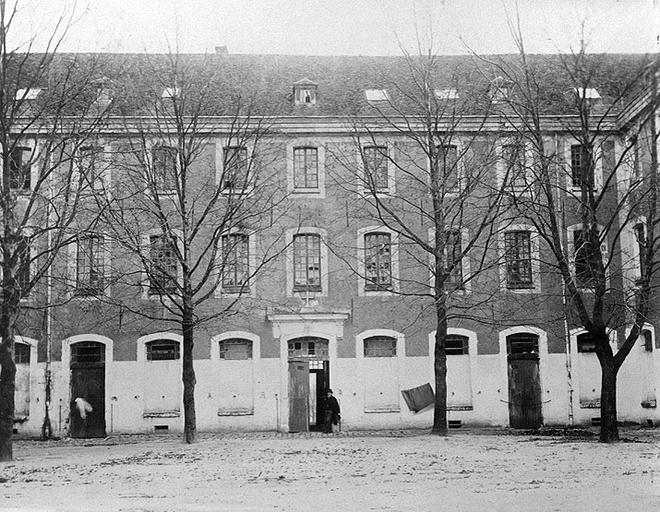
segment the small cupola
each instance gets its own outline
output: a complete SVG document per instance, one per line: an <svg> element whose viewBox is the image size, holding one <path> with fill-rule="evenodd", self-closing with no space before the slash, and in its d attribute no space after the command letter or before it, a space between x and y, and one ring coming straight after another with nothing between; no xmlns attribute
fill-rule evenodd
<svg viewBox="0 0 660 512"><path fill-rule="evenodd" d="M306 78L298 81L293 84L294 102L295 105L311 106L317 104L317 90L318 84Z"/></svg>

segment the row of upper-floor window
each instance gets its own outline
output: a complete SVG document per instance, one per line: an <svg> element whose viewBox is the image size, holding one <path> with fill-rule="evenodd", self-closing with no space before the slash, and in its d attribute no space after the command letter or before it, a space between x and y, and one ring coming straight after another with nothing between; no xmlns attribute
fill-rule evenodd
<svg viewBox="0 0 660 512"><path fill-rule="evenodd" d="M325 146L299 145L290 145L288 158L289 188L294 192L322 194L325 188ZM360 188L367 191L387 193L393 191L395 183L396 158L390 145L369 145L359 147L361 163L359 177ZM255 170L247 146L223 146L220 167L217 173L218 184L226 191L244 191L250 189ZM148 152L142 154L146 180L153 188L161 193L177 190L178 153L175 147L164 145L153 145ZM527 145L519 142L501 144L499 152L498 179L506 179L513 192L527 189L532 182L534 174L531 168L532 157ZM86 188L97 189L107 186L110 163L104 157L105 147L91 145L79 147L75 155L77 177ZM566 174L570 188L579 188L593 175L592 184L598 186L602 181L599 151L593 151L591 156L583 144L570 144L565 158L571 170ZM466 181L466 170L463 162L465 150L456 144L437 145L437 160L447 193L458 192ZM33 181L32 164L35 160L33 147L15 145L9 155L10 176L10 188L17 190L29 190ZM135 148L130 147L130 153L135 154Z"/></svg>
<svg viewBox="0 0 660 512"><path fill-rule="evenodd" d="M389 294L397 290L400 278L398 237L395 232L382 228L365 228L358 233L357 248L358 252L356 272L360 283L360 294ZM540 242L538 234L531 227L524 225L511 225L500 233L498 245L501 286L511 290L540 292ZM327 294L328 282L328 248L324 240L324 231L317 229L309 233L303 228L287 236L287 291L293 294ZM109 273L111 267L109 241L103 233L82 233L69 250L69 267L73 277L75 296L97 296L103 294L110 284ZM220 244L218 291L227 294L250 294L257 274L255 234L232 232L221 236ZM143 252L148 266L144 269L143 296L160 295L175 292L180 278L180 268L175 239L155 233L145 237ZM468 230L449 229L444 239L444 268L436 270L429 255L429 283L438 278L443 279L448 289L470 291L470 256L463 253L468 241ZM593 288L597 275L590 262L591 252L590 243L580 225L567 227L568 247L572 272L577 286L586 289ZM30 278L31 253L29 237L22 237L17 247L16 285L20 288L26 288ZM645 226L641 222L634 225L633 234L636 241L632 253L638 276L642 276L644 262ZM608 261L608 240L602 240L600 249L604 263Z"/></svg>

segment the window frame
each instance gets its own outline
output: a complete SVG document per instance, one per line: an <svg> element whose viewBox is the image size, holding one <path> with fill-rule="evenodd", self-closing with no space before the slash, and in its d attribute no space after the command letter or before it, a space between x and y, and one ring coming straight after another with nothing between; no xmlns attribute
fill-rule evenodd
<svg viewBox="0 0 660 512"><path fill-rule="evenodd" d="M366 337L362 339L363 353L363 358L396 358L398 354L398 341L396 337L384 335L371 335L373 336ZM381 347L374 353L369 353L368 345L373 342L384 342L386 341L392 345L388 347ZM384 353L386 352L392 352L390 353Z"/></svg>
<svg viewBox="0 0 660 512"><path fill-rule="evenodd" d="M390 296L397 292L399 288L399 237L396 232L381 225L382 226L367 226L358 230L357 237L357 266L358 288L358 296ZM390 239L390 281L389 286L385 287L376 285L367 285L370 281L367 277L367 252L366 237L369 235L389 235Z"/></svg>
<svg viewBox="0 0 660 512"><path fill-rule="evenodd" d="M218 344L218 357L220 361L249 361L253 360L253 346L254 344L252 340L245 338L225 338L215 342ZM247 344L247 349L245 352L246 357L225 357L228 351L226 346L236 346L240 344Z"/></svg>
<svg viewBox="0 0 660 512"><path fill-rule="evenodd" d="M532 234L530 230L508 230L504 232L506 276L506 285L508 289L517 289L534 288L534 277L532 267L532 241L531 243ZM517 280L512 279L512 275L516 274L520 276L524 273L521 270L521 262L525 262L526 272L528 275L528 279L524 280L519 277ZM524 246L519 245L521 235L525 235ZM516 249L515 258L509 258L512 249ZM510 247L510 241L513 236L515 244ZM516 267L518 272L512 271L512 267Z"/></svg>
<svg viewBox="0 0 660 512"><path fill-rule="evenodd" d="M106 146L102 143L91 143L82 145L76 148L75 153L76 163L73 175L73 180L76 184L83 183L81 190L92 194L107 189L109 185L109 172L110 166L106 158L107 153ZM95 157L93 167L94 171L93 176L93 181L89 180L86 172L82 172L83 163L85 159L84 151L93 148Z"/></svg>
<svg viewBox="0 0 660 512"><path fill-rule="evenodd" d="M250 295L251 289L250 277L253 266L254 250L252 246L252 236L248 233L236 230L222 234L220 238L221 264L222 268L220 273L219 288L222 292L229 294L237 294ZM243 268L242 274L244 275L245 282L241 284L227 284L226 279L227 267L229 259L225 244L225 240L241 238L240 246L245 248L245 254L242 259L241 264ZM236 249L240 245L232 245L232 249Z"/></svg>
<svg viewBox="0 0 660 512"><path fill-rule="evenodd" d="M170 361L181 360L181 343L177 340L165 338L160 338L158 339L152 339L144 342L145 358L146 362ZM153 346L159 343L164 344L164 342L174 348L172 355L175 357L161 357L153 358Z"/></svg>
<svg viewBox="0 0 660 512"><path fill-rule="evenodd" d="M73 296L81 298L97 298L104 294L108 284L107 282L109 259L109 254L107 246L108 241L106 235L100 232L87 232L79 234L73 248L75 252L74 261L74 287ZM81 241L85 240L99 240L98 255L95 259L92 252L92 259L96 260L96 264L100 262L100 287L84 286L80 286L81 281L80 278ZM90 283L91 281L91 271L92 263L90 260Z"/></svg>
<svg viewBox="0 0 660 512"><path fill-rule="evenodd" d="M395 166L393 160L393 154L394 148L392 144L385 142L372 141L371 143L360 146L360 150L358 170L358 193L361 195L373 195L374 189L377 194L387 195L395 193ZM368 165L369 159L367 153L373 151L379 150L383 157L381 164L384 163L384 170L386 185L378 186L374 181L374 187L370 187L368 173L369 172Z"/></svg>
<svg viewBox="0 0 660 512"><path fill-rule="evenodd" d="M8 160L10 181L10 190L15 193L20 194L29 194L32 190L34 182L33 177L33 165L35 158L35 146L17 142L13 143L10 149ZM17 172L22 172L23 176L23 186L19 187L13 186L20 175L16 175ZM15 152L19 152L21 162L17 165L16 163ZM24 160L24 155L28 152L27 164Z"/></svg>
<svg viewBox="0 0 660 512"><path fill-rule="evenodd" d="M328 265L328 249L325 240L327 234L324 229L313 227L302 226L299 228L290 228L285 231L286 255L286 296L291 297L299 297L309 301L315 301L317 297L323 297L327 296L329 292ZM294 236L303 234L312 235L318 235L321 241L320 278L321 286L319 291L315 291L294 286L295 281L294 266Z"/></svg>
<svg viewBox="0 0 660 512"><path fill-rule="evenodd" d="M567 139L565 145L564 158L566 165L566 169L571 172L566 172L566 190L573 193L578 197L582 190L582 186L574 183L573 178L574 174L573 163L573 148L578 146L583 148L582 144L574 139ZM597 193L602 189L603 182L602 151L602 147L603 140L599 139L594 139L593 144L594 170L594 177L593 182L594 188L594 192Z"/></svg>
<svg viewBox="0 0 660 512"><path fill-rule="evenodd" d="M321 251L322 239L321 234L302 232L294 235L292 240L293 254L293 292L322 292L323 290L321 277L323 272L321 257ZM298 271L302 263L299 259L296 243L297 240L302 240L304 236L305 242L304 250L305 248L304 268L307 284L296 284ZM310 266L314 264L313 260L310 264L310 249L309 242L314 241L313 243L318 244L318 247L311 247L314 252L318 251L318 254L312 254L312 259L316 256L318 260L317 266L318 278L318 284L309 285L310 274L309 276Z"/></svg>
<svg viewBox="0 0 660 512"><path fill-rule="evenodd" d="M312 138L300 138L288 142L286 146L287 178L287 191L293 198L316 198L323 199L326 195L326 188L325 165L326 151L324 143L318 139ZM296 187L295 173L296 167L296 150L303 149L315 149L317 157L317 187Z"/></svg>
<svg viewBox="0 0 660 512"><path fill-rule="evenodd" d="M536 229L532 225L523 223L502 224L498 237L499 266L500 276L500 287L510 293L523 294L536 294L542 292L540 261L540 237ZM506 233L527 231L530 235L531 284L531 286L519 287L509 287L506 239Z"/></svg>
<svg viewBox="0 0 660 512"><path fill-rule="evenodd" d="M164 196L170 196L176 193L178 188L178 182L179 174L178 169L179 165L178 160L178 149L164 141L160 141L150 145L147 149L149 156L148 162L149 164L149 175L147 177L147 187L148 195L153 196L152 186L156 188L156 192L159 197ZM168 178L165 173L161 176L156 167L157 161L156 152L162 151L168 153L172 160L173 168L172 166L173 176L168 177L176 181L173 183L166 183ZM166 185L174 185L174 188L167 188ZM165 166L167 166L167 159L165 159Z"/></svg>
<svg viewBox="0 0 660 512"><path fill-rule="evenodd" d="M253 190L254 186L252 179L252 165L253 161L250 149L245 144L226 144L221 146L220 151L220 155L218 159L217 172L217 183L221 188L222 193L228 195L232 194L239 195L246 194ZM226 179L226 173L228 169L228 152L235 152L245 153L241 155L244 160L239 159L239 163L244 163L244 169L240 172L243 182L241 187L227 186Z"/></svg>
<svg viewBox="0 0 660 512"><path fill-rule="evenodd" d="M586 283L578 282L577 271L577 265L575 249L575 233L583 230L581 222L567 227L567 249L569 260L569 266L571 275L577 288L584 291L593 291L593 287L589 286L581 286ZM609 258L609 245L607 237L602 238L603 227L598 225L601 250L604 265L607 265ZM610 285L610 270L609 265L605 267L605 283L607 289Z"/></svg>
<svg viewBox="0 0 660 512"><path fill-rule="evenodd" d="M152 264L151 257L151 236L170 236L157 229L152 229L143 235L141 249L145 254L149 253L149 258L146 258L146 262L142 262L142 299L160 299L168 297L168 293L152 293L151 278L151 271L145 268L145 263ZM172 234L176 240L176 246L178 251L182 251L181 242L182 233L178 230L174 230ZM182 269L177 257L176 287L181 282L182 278Z"/></svg>

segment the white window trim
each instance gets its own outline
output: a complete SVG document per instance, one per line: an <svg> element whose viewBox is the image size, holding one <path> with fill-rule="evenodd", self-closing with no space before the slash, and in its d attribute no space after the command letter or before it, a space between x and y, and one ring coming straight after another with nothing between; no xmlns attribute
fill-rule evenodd
<svg viewBox="0 0 660 512"><path fill-rule="evenodd" d="M144 377L146 374L146 365L160 362L158 361L148 361L146 355L146 344L152 341L161 340L170 340L179 343L179 350L180 356L178 359L178 367L179 369L177 377L181 376L183 369L183 336L169 332L159 332L143 336L137 339L136 344L137 353L136 358L136 362L140 369L140 375ZM142 400L142 417L145 421L150 418L149 413L154 411L147 411L145 404L145 400L146 382L143 377L141 398ZM170 420L174 418L182 417L184 409L183 406L183 387L181 383L181 392L178 415L174 410L172 416L168 416L165 420Z"/></svg>
<svg viewBox="0 0 660 512"><path fill-rule="evenodd" d="M581 353L578 350L577 340L578 336L587 332L584 328L580 327L578 328L574 328L569 331L569 337L570 349L572 356L572 364L571 368L573 389L574 405L581 409L589 409L593 407L586 404L580 404L581 377L584 370L581 365L578 357ZM617 352L617 345L618 343L616 330L610 330L608 333L611 348L614 354ZM597 357L595 353L593 357ZM628 333L630 328L628 326Z"/></svg>
<svg viewBox="0 0 660 512"><path fill-rule="evenodd" d="M17 101L31 101L36 100L39 95L43 90L42 88L34 87L32 88L21 88L16 90L15 97L14 99Z"/></svg>
<svg viewBox="0 0 660 512"><path fill-rule="evenodd" d="M150 294L150 280L149 275L142 262L140 262L141 268L141 286L142 290L141 297L143 299L156 300L167 299L169 294ZM150 254L150 237L156 235L162 236L164 234L162 230L155 228L150 230L141 237L141 251L145 254ZM182 232L179 230L173 230L173 233L176 237L179 251L183 251L182 240ZM177 260L177 279L180 284L183 278L181 265ZM151 257L147 257L146 260L149 261Z"/></svg>
<svg viewBox="0 0 660 512"><path fill-rule="evenodd" d="M389 94L386 89L364 89L365 99L366 97L367 102L372 103L382 103L391 101Z"/></svg>
<svg viewBox="0 0 660 512"><path fill-rule="evenodd" d="M112 339L101 335L91 333L76 335L62 340L61 345L61 360L64 371L61 371L61 389L65 391L63 412L65 417L68 418L70 413L69 408L73 397L70 396L71 390L70 383L71 373L69 369L71 360L71 346L79 342L89 341L103 344L105 348L105 359L104 363L105 367L105 409L104 414L106 427L111 424L111 409L114 379L113 372L113 353L114 343Z"/></svg>
<svg viewBox="0 0 660 512"><path fill-rule="evenodd" d="M28 419L32 414L33 405L38 403L35 398L36 390L39 390L38 380L40 376L38 370L38 340L17 335L14 338L14 344L21 344L29 346L30 354L30 359L28 371L29 373L29 395L30 400L28 414Z"/></svg>
<svg viewBox="0 0 660 512"><path fill-rule="evenodd" d="M326 197L325 174L325 167L326 151L325 144L317 138L299 138L287 143L286 150L287 191L295 198L317 198L322 199ZM317 149L318 167L318 188L294 188L294 150L299 148L313 148Z"/></svg>
<svg viewBox="0 0 660 512"><path fill-rule="evenodd" d="M257 266L256 249L256 232L249 230L242 230L238 228L233 228L228 231L222 233L219 238L218 257L222 263L223 252L222 241L222 237L230 235L246 235L248 238L248 275L249 277L247 287L248 291L243 293L235 292L228 292L222 289L222 274L219 268L217 274L217 286L215 290L215 297L219 298L223 296L230 296L234 297L239 296L256 298L255 281L255 276L253 274L256 270Z"/></svg>
<svg viewBox="0 0 660 512"><path fill-rule="evenodd" d="M470 253L468 253L461 259L462 269L463 290L457 289L452 292L463 295L471 293L471 282L470 278L471 274L470 259ZM429 263L428 271L429 275L429 285L432 290L435 286L435 276L433 270L435 263L434 255L429 253L428 259ZM470 243L469 230L466 226L460 229L462 249ZM428 240L431 245L434 245L435 228L429 228L428 233ZM449 227L448 230L459 230L459 227ZM445 248L444 253L445 263L446 261L447 253Z"/></svg>
<svg viewBox="0 0 660 512"><path fill-rule="evenodd" d="M252 178L254 175L254 148L244 144L231 144L225 139L216 139L215 149L216 187L220 187L224 173L225 151L231 147L238 148L236 147L245 148L247 155L248 183L246 188L238 189L223 188L220 192L224 195L248 195L254 191L254 181Z"/></svg>
<svg viewBox="0 0 660 512"><path fill-rule="evenodd" d="M544 422L553 416L549 413L553 406L552 399L559 400L564 391L557 387L553 387L551 380L548 376L550 375L548 345L548 336L547 332L534 326L528 325L522 325L509 328L499 332L500 385L498 386L497 392L499 395L501 415L504 419L503 423L508 425L509 419L508 403L509 399L508 392L509 388L508 365L507 337L516 334L522 334L526 333L533 334L538 336L539 364L539 380L542 401L541 405Z"/></svg>
<svg viewBox="0 0 660 512"><path fill-rule="evenodd" d="M327 233L324 229L312 227L301 227L286 230L285 234L286 254L286 295L289 297L298 297L304 299L308 297L313 300L316 297L327 297L329 281L328 277L329 273L328 264L328 249L326 243ZM299 234L315 234L320 235L321 239L320 247L321 257L321 292L303 292L293 291L294 283L294 270L293 266L294 260L294 253L293 242L294 236Z"/></svg>
<svg viewBox="0 0 660 512"><path fill-rule="evenodd" d="M566 139L564 153L564 157L566 173L566 190L572 193L578 197L582 189L581 187L573 185L572 176L572 167L571 150L572 146L580 145L580 143L573 139ZM595 161L594 174L594 192L598 193L603 187L602 145L605 140L599 139L595 139L593 145L594 157Z"/></svg>
<svg viewBox="0 0 660 512"><path fill-rule="evenodd" d="M455 100L460 98L459 94L457 89L453 89L434 89L434 93L435 97L439 100Z"/></svg>
<svg viewBox="0 0 660 512"><path fill-rule="evenodd" d="M498 190L502 187L507 170L507 163L504 157L504 149L506 145L520 144L523 149L525 160L524 164L525 174L525 181L529 185L534 182L534 177L529 168L534 165L534 154L531 145L529 141L522 141L513 137L507 137L499 140L497 146L496 171L496 181ZM531 191L528 185L524 189L510 185L504 188L504 193L512 193L516 196L531 196Z"/></svg>
<svg viewBox="0 0 660 512"><path fill-rule="evenodd" d="M399 289L399 235L394 231L384 226L369 226L359 229L357 235L357 265L358 287L358 296L393 296ZM364 239L365 235L374 232L386 233L390 235L391 249L390 255L391 259L392 290L365 290L366 281L365 260L365 246Z"/></svg>
<svg viewBox="0 0 660 512"><path fill-rule="evenodd" d="M500 288L510 293L523 294L537 294L541 292L540 253L540 237L537 230L531 225L523 223L517 224L507 224L500 227L498 238L498 258L500 262L499 268ZM527 288L508 288L507 283L506 254L505 233L513 231L530 231L530 250L532 279L533 287Z"/></svg>
<svg viewBox="0 0 660 512"><path fill-rule="evenodd" d="M103 237L103 246L102 244L103 256L104 272L103 276L104 280L104 286L101 296L81 296L76 294L77 286L77 262L79 239L68 245L67 273L68 275L67 280L71 285L71 289L67 292L69 300L98 300L102 297L111 297L111 288L109 284L111 276L112 253L109 234L103 231L85 231L78 234L81 235L97 235Z"/></svg>
<svg viewBox="0 0 660 512"><path fill-rule="evenodd" d="M458 185L457 190L446 190L445 195L449 197L456 197L462 193L465 189L466 181L465 163L467 146L464 140L458 137L452 137L452 139L445 144L442 140L439 144L435 144L436 148L442 146L455 146L457 153L457 163L456 168L457 174L457 181ZM428 184L431 185L431 162L427 155L426 160L426 168L428 179Z"/></svg>
<svg viewBox="0 0 660 512"><path fill-rule="evenodd" d="M368 147L386 147L387 151L386 164L387 162L387 178L388 184L387 189L377 190L375 195L381 195L385 196L395 194L396 192L396 181L395 179L396 167L394 159L395 157L395 147L393 143L388 141L375 141L361 145L360 151L364 151ZM360 197L373 197L372 191L365 185L366 177L363 158L358 154L357 192Z"/></svg>
<svg viewBox="0 0 660 512"><path fill-rule="evenodd" d="M474 409L475 385L478 373L477 363L478 337L477 332L462 328L447 327L447 336L455 335L468 337L468 353L470 373L471 405L472 410ZM428 334L428 344L431 382L435 382L435 339L436 331L434 330ZM465 408L456 408L459 410L465 410Z"/></svg>
<svg viewBox="0 0 660 512"><path fill-rule="evenodd" d="M373 337L382 336L393 338L396 340L396 355L390 359L396 360L397 376L397 380L399 387L404 380L404 376L405 342L405 335L397 331L386 329L370 329L361 332L355 336L355 355L359 365L362 360L366 359L364 355L364 343L365 339ZM371 409L363 406L364 413L400 413L402 409L401 404L402 397L399 389L397 396L398 400L398 407L385 409Z"/></svg>
<svg viewBox="0 0 660 512"><path fill-rule="evenodd" d="M571 276L576 285L579 290L590 292L593 292L593 289L580 287L577 282L575 272L575 257L574 236L574 232L583 229L583 223L578 223L567 227L567 242L566 246L569 260L569 268ZM603 264L606 264L609 257L609 243L607 237L601 241L601 251L603 258ZM610 261L610 265L605 268L606 289L610 287L610 267L612 263ZM603 232L603 226L598 225L599 233Z"/></svg>

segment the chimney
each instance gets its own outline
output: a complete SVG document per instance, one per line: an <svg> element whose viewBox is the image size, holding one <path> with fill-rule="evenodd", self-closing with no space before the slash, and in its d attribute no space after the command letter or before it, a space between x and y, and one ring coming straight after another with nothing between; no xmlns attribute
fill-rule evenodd
<svg viewBox="0 0 660 512"><path fill-rule="evenodd" d="M222 56L227 56L229 55L227 46L225 45L221 45L223 46L216 46L215 49L215 53Z"/></svg>

